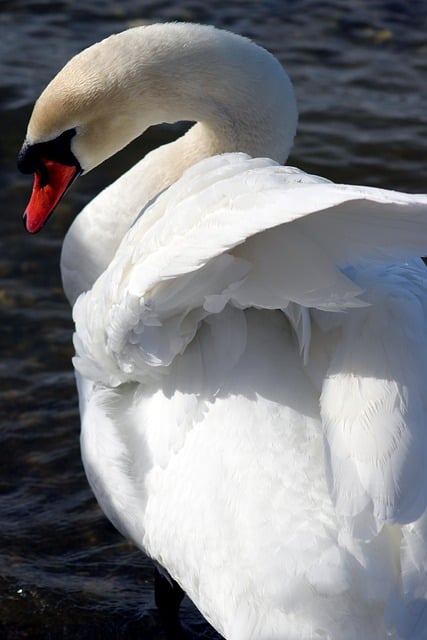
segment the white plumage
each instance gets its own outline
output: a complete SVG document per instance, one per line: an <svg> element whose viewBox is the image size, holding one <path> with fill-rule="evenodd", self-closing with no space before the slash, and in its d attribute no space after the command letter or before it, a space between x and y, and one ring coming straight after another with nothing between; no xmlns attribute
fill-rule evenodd
<svg viewBox="0 0 427 640"><path fill-rule="evenodd" d="M228 151L248 151L281 159L273 141L242 144L243 133L227 145L228 127L213 127L219 118L217 93L197 126L180 141L153 153L93 201L75 222L65 242L62 264L65 288L74 304L76 367L82 420L82 453L88 479L104 511L117 528L168 570L215 628L229 640L386 640L424 640L427 636L427 443L425 382L427 378L426 269L418 257L427 251L427 197L333 183L271 160ZM247 74L246 52L265 63L273 58L241 38L196 25L163 25L121 34L127 56L123 87L130 76L134 93L135 73L129 74L129 52L141 48L141 68L135 63L143 83L150 32L156 36L157 72L182 53L182 41L195 47L199 66L211 69L205 40L233 50L232 78ZM228 110L234 106L233 87L241 105L245 92L231 82L220 90ZM79 141L74 147L84 170L91 167L90 147ZM110 38L95 53L106 55L113 49L120 76L120 47ZM292 97L286 76L282 95L288 95L289 126L292 130ZM258 103L244 108L263 111L262 89L256 88ZM271 63L271 77L277 81L277 62ZM214 68L206 83L218 81ZM271 129L284 126L277 119L270 122ZM33 123L30 139L39 141Z"/></svg>

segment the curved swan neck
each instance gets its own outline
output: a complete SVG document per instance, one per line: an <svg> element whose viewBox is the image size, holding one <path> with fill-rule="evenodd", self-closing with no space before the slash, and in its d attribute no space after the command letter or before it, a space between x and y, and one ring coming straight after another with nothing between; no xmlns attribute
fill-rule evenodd
<svg viewBox="0 0 427 640"><path fill-rule="evenodd" d="M295 135L297 120L296 104L291 82L279 63L270 53L243 37L207 26L183 24L161 24L147 27L138 27L109 37L76 55L51 82L37 101L28 127L27 144L32 144L53 139L65 130L75 129L77 134L72 141L72 151L84 171L88 171L126 145L151 125L182 120L202 122L209 132L215 151L243 151L255 156L266 155L280 162L286 159Z"/></svg>
<svg viewBox="0 0 427 640"><path fill-rule="evenodd" d="M81 282L79 292L90 286L109 263L121 239L145 204L159 192L178 179L187 168L205 157L219 153L239 151L254 156L267 156L279 162L285 162L292 145L297 123L296 101L290 80L278 61L268 52L245 38L210 27L185 24L165 24L134 28L113 36L82 52L64 68L65 77L71 73L83 97L68 97L68 103L79 105L70 122L80 133L73 140L73 151L86 172L126 145L149 126L163 122L192 121L198 122L183 138L152 153L91 203L82 213L71 229L64 248L63 264L77 280L69 257L76 252L77 231L85 230L85 242L92 245L90 263ZM46 94L64 92L65 82L60 73L46 90ZM91 116L88 122L81 122L89 104ZM94 231L93 243L90 234L91 227ZM83 101L86 110L79 111ZM78 291L69 296L74 300ZM38 101L43 104L44 94Z"/></svg>
<svg viewBox="0 0 427 640"><path fill-rule="evenodd" d="M204 124L204 145L209 137L210 154L232 151L242 151L254 156L266 155L280 162L285 162L292 145L297 123L297 109L291 82L279 63L269 52L243 37L206 26L182 24L166 24L131 30L121 34L123 51L127 60L125 74L126 98L136 119L135 128L142 132L148 125L190 119ZM206 146L200 153L203 158L206 154Z"/></svg>

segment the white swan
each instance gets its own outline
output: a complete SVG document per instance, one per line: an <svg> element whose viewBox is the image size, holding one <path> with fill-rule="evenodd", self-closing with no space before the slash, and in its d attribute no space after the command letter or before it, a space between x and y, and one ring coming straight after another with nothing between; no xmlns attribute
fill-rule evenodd
<svg viewBox="0 0 427 640"><path fill-rule="evenodd" d="M273 56L244 38L206 26L167 24L133 29L106 39L74 57L48 86L35 105L18 163L22 171L36 173L33 193L26 214L27 230L38 231L72 180L104 160L155 122L198 121L184 137L151 153L90 203L74 222L63 244L62 269L65 291L74 306L76 365L82 424L82 454L88 478L102 508L117 528L168 570L210 622L228 640L386 639L419 640L427 638L427 431L426 426L427 330L426 271L417 256L427 253L427 197L341 185L277 164L286 160L295 132L297 116L291 83Z"/></svg>

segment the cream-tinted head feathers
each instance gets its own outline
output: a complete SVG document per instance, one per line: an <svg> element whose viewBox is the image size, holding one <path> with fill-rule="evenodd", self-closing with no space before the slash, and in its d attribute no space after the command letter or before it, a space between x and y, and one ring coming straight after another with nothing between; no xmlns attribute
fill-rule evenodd
<svg viewBox="0 0 427 640"><path fill-rule="evenodd" d="M274 57L245 38L209 27L189 24L162 24L131 29L110 37L75 56L50 83L37 101L29 124L26 143L32 145L54 139L64 131L75 129L77 134L72 138L71 149L85 172L89 170L125 146L152 124L182 120L200 121L210 128L217 141L217 151L244 151L253 155L267 155L281 161L286 159L295 133L297 116L294 94L288 77Z"/></svg>

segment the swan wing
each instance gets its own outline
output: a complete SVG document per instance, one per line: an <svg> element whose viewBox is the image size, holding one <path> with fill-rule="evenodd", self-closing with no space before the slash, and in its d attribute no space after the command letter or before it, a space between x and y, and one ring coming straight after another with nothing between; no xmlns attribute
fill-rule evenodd
<svg viewBox="0 0 427 640"><path fill-rule="evenodd" d="M305 310L310 307L335 311L362 304L359 297L363 289L342 270L347 266L365 260L393 262L422 254L427 223L427 197L335 184L292 168L280 166L268 159L253 159L243 154L226 154L207 159L188 170L180 180L158 197L126 234L113 260L89 292L80 296L74 308L76 327L76 367L87 377L113 385L129 380L140 380L161 373L193 338L201 321L210 314L221 311L228 302L239 308L254 307L284 309L297 331L303 349L308 347L309 327Z"/></svg>
<svg viewBox="0 0 427 640"><path fill-rule="evenodd" d="M351 314L342 314L338 338L333 343L326 371L323 377L320 398L322 420L325 432L327 471L330 490L339 513L348 518L355 534L364 539L371 539L385 524L410 523L421 517L427 506L427 433L426 422L427 402L425 383L427 374L426 269L421 261L414 261L405 265L369 265L358 270L355 280L366 290L364 297L371 303L367 307L352 310ZM326 338L328 318L320 318L323 330L313 338L313 343Z"/></svg>

